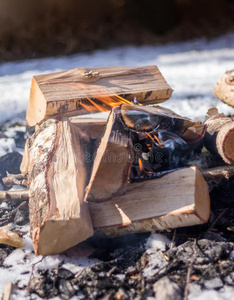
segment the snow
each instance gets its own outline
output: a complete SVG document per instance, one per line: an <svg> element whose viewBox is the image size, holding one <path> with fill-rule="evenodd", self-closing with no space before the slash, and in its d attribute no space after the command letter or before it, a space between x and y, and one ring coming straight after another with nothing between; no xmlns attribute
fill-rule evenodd
<svg viewBox="0 0 234 300"><path fill-rule="evenodd" d="M171 241L161 234L153 233L152 233L148 239L145 246L146 246L146 252L148 255L148 264L146 268L144 269L143 274L146 277L152 277L156 274L160 274L160 272L163 272L165 267L167 266L167 262L164 257L162 253L166 250L169 245L170 245Z"/></svg>
<svg viewBox="0 0 234 300"><path fill-rule="evenodd" d="M67 57L47 58L4 63L0 65L0 123L10 119L17 118L24 119L28 101L32 76L47 73L60 71L78 67L93 67L115 65L132 65L136 66L147 65L157 65L165 78L174 90L172 98L161 105L173 110L177 113L187 117L203 120L209 107L216 106L222 112L226 114L233 114L233 109L213 97L213 87L225 71L233 68L234 54L234 34L228 34L212 40L198 39L187 42L177 43L160 46L143 46L139 47L129 46L114 48L107 50L100 50L87 54L78 54ZM75 273L98 261L87 257L92 253L93 249L84 244L74 247L61 255L42 257L35 257L29 233L29 226L21 227L25 232L24 238L25 248L14 250L4 261L5 269L0 268L0 296L1 298L4 285L9 282L17 283L22 287L27 286L32 269L35 275L39 269L48 269L63 265L63 267ZM144 276L154 276L155 272L160 272L168 264L162 253L167 248L170 242L163 235L152 233L146 244L147 252L150 258L148 266L144 271ZM189 300L198 299L231 299L232 292L231 287L224 287L221 294L216 290L202 291L190 291ZM0 156L17 149L14 142L15 130L23 131L24 127L6 130L6 138L0 138ZM12 295L12 299L29 299L25 291L20 291L16 296ZM30 299L39 299L39 296L32 295ZM103 113L98 115L103 118ZM233 259L233 253L230 258Z"/></svg>
<svg viewBox="0 0 234 300"><path fill-rule="evenodd" d="M0 157L6 154L7 153L11 152L16 151L16 149L15 140L12 138L1 138L0 141Z"/></svg>
<svg viewBox="0 0 234 300"><path fill-rule="evenodd" d="M96 259L90 259L87 257L93 253L94 249L87 244L84 243L76 246L68 250L63 254L58 255L42 256L35 256L32 242L29 235L29 225L22 227L21 231L24 233L23 241L25 245L25 248L19 248L14 250L4 261L3 266L6 268L0 268L0 298L2 297L3 287L9 282L16 283L20 288L27 287L32 271L35 276L38 270L58 268L60 266L69 270L74 273L81 271L84 268L100 261ZM28 299L24 293L21 298L19 294L17 294L19 300ZM35 299L41 299L35 296Z"/></svg>
<svg viewBox="0 0 234 300"><path fill-rule="evenodd" d="M166 251L166 246L169 246L171 242L169 239L162 235L163 234L152 233L148 239L145 246L148 250L146 251L149 253L153 251L153 252L158 250L162 251Z"/></svg>
<svg viewBox="0 0 234 300"><path fill-rule="evenodd" d="M217 291L218 290L202 290L197 286L198 288L195 292L194 289L191 290L189 295L188 296L188 300L205 300L209 299L216 300L233 300L234 290L234 288L229 286L225 286L225 287Z"/></svg>
<svg viewBox="0 0 234 300"><path fill-rule="evenodd" d="M32 76L47 73L60 71L78 67L93 67L115 65L132 65L136 66L156 64L174 91L172 98L162 105L174 110L182 115L193 118L200 119L204 119L207 109L212 106L217 106L220 111L227 114L233 113L233 109L222 103L213 97L213 88L215 84L225 71L233 67L234 53L234 34L228 34L214 40L198 39L187 42L157 46L143 46L139 47L129 46L114 48L107 50L100 50L87 54L78 54L67 57L62 57L28 60L24 61L4 63L0 65L0 93L1 97L0 106L0 122L19 115L23 118L26 111L29 95Z"/></svg>

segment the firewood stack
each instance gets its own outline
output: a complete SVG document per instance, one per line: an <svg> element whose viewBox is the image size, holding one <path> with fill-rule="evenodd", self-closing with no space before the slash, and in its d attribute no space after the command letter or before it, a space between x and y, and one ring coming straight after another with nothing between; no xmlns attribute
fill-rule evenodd
<svg viewBox="0 0 234 300"><path fill-rule="evenodd" d="M27 142L21 169L22 173L27 175L28 179L31 234L36 254L46 255L59 253L97 233L112 236L129 233L168 229L178 227L207 223L210 213L210 203L208 185L197 167L189 165L192 157L200 153L205 139L208 149L210 144L215 144L219 126L211 130L209 119L205 125L200 122L187 119L159 106L148 106L148 104L158 104L170 98L172 90L155 65L146 67L117 67L95 68L91 70L79 69L33 77L26 119L29 126L35 126L35 133ZM231 131L231 135L219 134L225 149L218 146L213 152L219 155L225 154L224 162L233 163L231 148L233 144L231 120L225 118L224 127ZM108 119L88 118L79 118L81 116L102 111L110 112Z"/></svg>

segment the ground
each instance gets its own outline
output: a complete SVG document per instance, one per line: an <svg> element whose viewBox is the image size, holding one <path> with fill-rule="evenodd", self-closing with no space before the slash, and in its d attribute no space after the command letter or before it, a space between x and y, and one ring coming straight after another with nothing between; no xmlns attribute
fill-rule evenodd
<svg viewBox="0 0 234 300"><path fill-rule="evenodd" d="M35 257L29 235L28 214L27 202L21 205L17 202L0 204L0 216L1 226L8 225L23 236L26 247L22 249L14 249L8 246L1 245L0 294L8 281L14 283L15 287L12 299L29 299L28 292L32 293L30 299L57 297L57 299L68 299L76 295L73 299L97 299L105 296L109 299L159 299L166 286L172 288L167 292L173 295L172 299L182 299L188 291L188 299L230 299L233 292L234 239L233 232L233 178L211 191L212 211L208 224L167 232L136 235L115 239L94 238L65 252L61 255L42 257ZM234 52L234 35L230 33L214 39L200 39L160 46L130 46L114 48L69 56L4 63L0 65L0 90L1 94L0 111L0 140L1 174L19 166L20 156L12 151L23 153L23 144L27 136L24 118L28 100L31 80L33 75L69 69L75 67L90 67L116 65L143 65L156 64L174 91L172 98L163 105L182 115L203 121L208 107L217 106L220 111L232 116L234 110L213 97L213 87L226 70L233 68Z"/></svg>

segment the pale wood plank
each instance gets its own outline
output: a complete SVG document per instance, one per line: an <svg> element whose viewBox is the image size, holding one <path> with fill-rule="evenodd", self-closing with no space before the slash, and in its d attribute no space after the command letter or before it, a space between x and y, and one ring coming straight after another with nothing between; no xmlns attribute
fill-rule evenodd
<svg viewBox="0 0 234 300"><path fill-rule="evenodd" d="M210 214L210 199L207 184L197 168L192 167L179 170L169 174L159 179L129 184L126 190L126 194L103 203L89 203L90 213L94 228L98 229L108 235L114 235L123 234L131 232L140 232L166 229L199 224L207 222Z"/></svg>
<svg viewBox="0 0 234 300"><path fill-rule="evenodd" d="M69 115L74 115L85 114L90 111L97 112L100 108L103 110L110 110L111 106L122 102L119 99L111 105L109 103L114 101L108 98L119 95L132 102L135 96L140 103L149 104L159 103L171 98L172 90L156 66L137 67L121 66L112 66L114 67L92 68L92 76L85 76L90 69L77 68L63 72L41 75L33 77L26 119L29 125L32 126L38 123L46 117L58 114ZM107 98L105 105L96 99L99 98ZM87 97L96 103L93 107Z"/></svg>

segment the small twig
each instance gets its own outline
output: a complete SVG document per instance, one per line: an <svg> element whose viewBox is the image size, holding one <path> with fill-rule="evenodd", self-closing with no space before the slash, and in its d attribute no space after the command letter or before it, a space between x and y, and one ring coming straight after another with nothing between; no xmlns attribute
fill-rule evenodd
<svg viewBox="0 0 234 300"><path fill-rule="evenodd" d="M32 278L34 270L34 268L38 263L43 262L41 261L45 258L43 256L39 261L33 264L32 263L32 268L30 276L27 287L28 295L30 295L30 291L29 288L30 290L30 285Z"/></svg>
<svg viewBox="0 0 234 300"><path fill-rule="evenodd" d="M218 219L219 221L228 210L230 208L225 208L227 209L222 210L216 219L215 219L207 230L208 231L212 230L217 222L218 222Z"/></svg>
<svg viewBox="0 0 234 300"><path fill-rule="evenodd" d="M0 202L16 201L16 200L20 201L24 200L28 200L29 196L29 192L28 190L24 190L8 191L2 191L1 189L0 194Z"/></svg>
<svg viewBox="0 0 234 300"><path fill-rule="evenodd" d="M176 234L176 228L173 233L172 242L171 240L170 248L171 250L174 246L174 245Z"/></svg>
<svg viewBox="0 0 234 300"><path fill-rule="evenodd" d="M9 219L12 219L16 214L19 208L21 208L23 205L24 207L27 202L25 201L23 202L22 202L14 209L9 212L5 217L1 218L0 219L0 226L2 226L6 224L7 223L9 223Z"/></svg>
<svg viewBox="0 0 234 300"><path fill-rule="evenodd" d="M190 282L190 278L193 265L196 259L197 253L196 248L196 244L197 240L195 239L194 238L193 249L193 257L187 271L186 282L184 292L184 298L182 299L187 300L188 298L189 286Z"/></svg>

